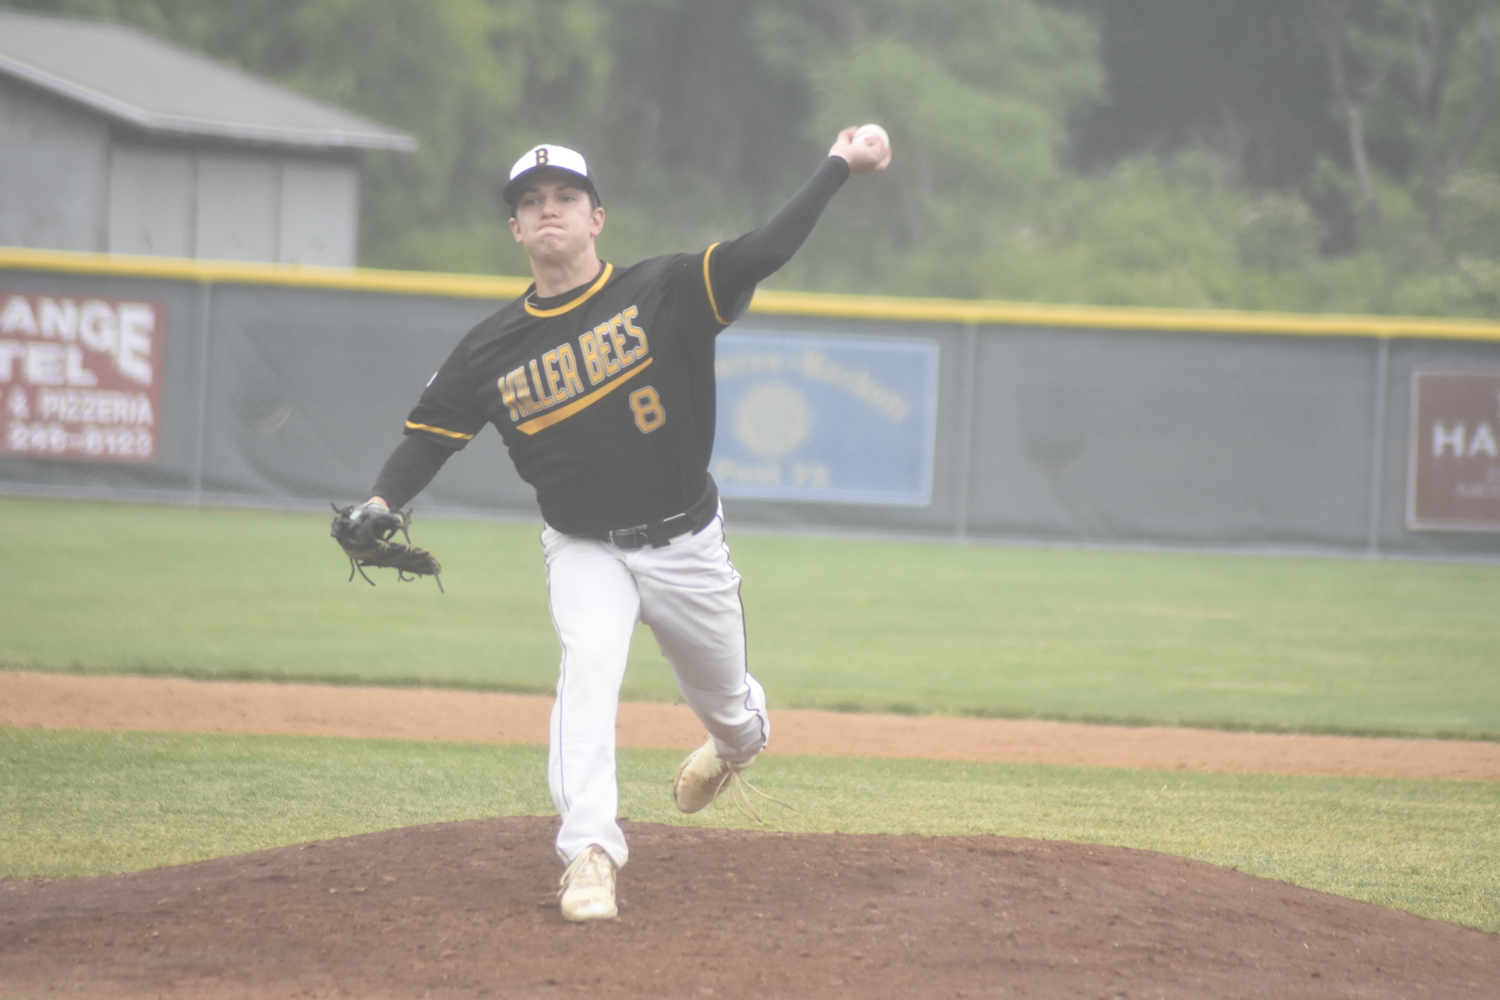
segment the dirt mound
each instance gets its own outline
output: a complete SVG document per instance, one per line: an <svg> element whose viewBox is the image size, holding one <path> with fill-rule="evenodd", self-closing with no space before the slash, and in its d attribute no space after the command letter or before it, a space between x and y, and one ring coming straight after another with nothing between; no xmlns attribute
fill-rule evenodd
<svg viewBox="0 0 1500 1000"><path fill-rule="evenodd" d="M556 909L552 818L507 818L409 828L149 871L84 879L0 881L0 995L117 998L417 997L844 998L1029 997L1275 998L1492 997L1500 975L1500 937L1167 855L1129 849L995 837L937 838L702 830L626 822L633 858L620 877L621 918L605 924L569 925Z"/></svg>

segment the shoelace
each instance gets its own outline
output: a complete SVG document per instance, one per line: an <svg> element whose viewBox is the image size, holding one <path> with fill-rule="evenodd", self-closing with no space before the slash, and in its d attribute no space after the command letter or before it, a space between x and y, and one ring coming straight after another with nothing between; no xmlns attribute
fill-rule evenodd
<svg viewBox="0 0 1500 1000"><path fill-rule="evenodd" d="M722 802L723 793L728 789L730 801L744 816L754 822L764 824L764 820L750 798L750 793L795 812L795 807L763 792L754 786L745 778L740 770L731 765L715 790L712 802L716 809L726 808Z"/></svg>

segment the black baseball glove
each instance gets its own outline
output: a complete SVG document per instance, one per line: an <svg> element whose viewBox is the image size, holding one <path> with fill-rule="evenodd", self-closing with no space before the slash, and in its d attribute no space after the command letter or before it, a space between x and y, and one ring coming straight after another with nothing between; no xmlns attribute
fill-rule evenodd
<svg viewBox="0 0 1500 1000"><path fill-rule="evenodd" d="M343 550L351 564L350 581L356 572L373 586L374 582L364 571L366 567L395 568L401 581L425 575L433 575L441 592L443 588L440 576L441 567L430 551L411 545L408 530L410 522L409 511L391 511L377 504L367 503L342 507L333 504L336 515L332 522L330 533ZM406 544L390 541L398 531L406 540Z"/></svg>

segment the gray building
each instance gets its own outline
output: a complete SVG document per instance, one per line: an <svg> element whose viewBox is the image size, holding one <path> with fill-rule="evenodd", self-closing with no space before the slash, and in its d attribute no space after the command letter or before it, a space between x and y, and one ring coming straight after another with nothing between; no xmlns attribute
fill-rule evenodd
<svg viewBox="0 0 1500 1000"><path fill-rule="evenodd" d="M126 25L0 11L0 246L353 267L356 258L361 150L415 150L413 137L174 46Z"/></svg>

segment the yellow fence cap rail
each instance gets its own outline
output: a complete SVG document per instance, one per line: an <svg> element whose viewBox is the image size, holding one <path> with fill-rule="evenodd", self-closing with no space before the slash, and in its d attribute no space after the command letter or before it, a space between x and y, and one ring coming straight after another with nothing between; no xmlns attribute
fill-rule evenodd
<svg viewBox="0 0 1500 1000"><path fill-rule="evenodd" d="M1046 326L1115 330L1141 330L1179 332L1448 339L1500 341L1500 323L1484 320L1368 315L1312 314L1220 310L1075 306L980 300L935 299L761 291L756 296L750 311L770 315L791 315L985 325Z"/></svg>
<svg viewBox="0 0 1500 1000"><path fill-rule="evenodd" d="M848 295L761 290L756 295L749 310L755 314L973 325L1003 325L1176 332L1500 341L1500 321L1369 315L1309 314L1219 310L1074 306L995 301ZM0 247L0 270L41 271L215 283L254 284L486 299L506 301L524 292L531 282L528 278L354 268L337 268L89 253Z"/></svg>
<svg viewBox="0 0 1500 1000"><path fill-rule="evenodd" d="M530 279L442 273L202 260L148 256L102 254L0 247L0 270L26 270L187 281L202 283L251 284L504 300L510 300L525 291Z"/></svg>

